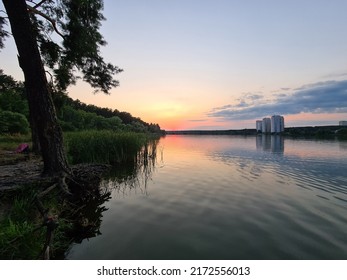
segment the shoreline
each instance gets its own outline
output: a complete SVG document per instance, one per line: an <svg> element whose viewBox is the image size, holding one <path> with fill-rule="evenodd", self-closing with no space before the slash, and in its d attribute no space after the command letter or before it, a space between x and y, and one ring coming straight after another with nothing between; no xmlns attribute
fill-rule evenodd
<svg viewBox="0 0 347 280"><path fill-rule="evenodd" d="M285 131L280 135L289 136L322 136L327 135L325 136L331 135L329 136L335 135L337 131L347 129L347 126L332 125L327 126L315 126L293 127L289 127L285 128ZM254 135L263 134L254 129L246 129L215 130L171 130L165 131L167 135Z"/></svg>

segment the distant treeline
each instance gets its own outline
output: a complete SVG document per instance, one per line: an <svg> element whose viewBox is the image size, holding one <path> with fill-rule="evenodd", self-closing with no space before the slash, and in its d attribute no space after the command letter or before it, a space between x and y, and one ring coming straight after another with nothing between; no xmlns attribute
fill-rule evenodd
<svg viewBox="0 0 347 280"><path fill-rule="evenodd" d="M74 100L68 96L63 92L58 92L52 89L52 94L60 125L64 131L97 130L131 131L145 133L164 133L158 124L148 123L137 117L133 117L130 113L117 110L112 110L108 108L101 108L94 105L88 105L78 100ZM10 76L4 74L0 68L0 133L27 133L29 130L29 113L24 84L16 81Z"/></svg>
<svg viewBox="0 0 347 280"><path fill-rule="evenodd" d="M347 127L343 126L307 126L305 127L291 127L285 128L285 130L283 135L288 136L296 137L300 137L304 138L306 137L323 138L321 139L328 138L332 138L337 137L340 139L347 139Z"/></svg>
<svg viewBox="0 0 347 280"><path fill-rule="evenodd" d="M96 129L100 130L105 129L114 129L146 133L146 132L153 133L163 133L163 132L158 124L148 123L137 117L133 117L129 112L122 112L116 109L112 110L108 108L103 108L86 104L78 100L74 100L66 95L64 94L54 94L54 102L56 105L57 113L63 130L70 131L92 129Z"/></svg>
<svg viewBox="0 0 347 280"><path fill-rule="evenodd" d="M169 135L256 135L256 129L244 129L240 130L192 130L172 131L166 131L166 134Z"/></svg>
<svg viewBox="0 0 347 280"><path fill-rule="evenodd" d="M293 127L285 128L285 131L281 135L290 137L299 138L313 138L311 137L318 138L330 138L337 137L340 139L347 139L347 127L339 126L309 126L305 127ZM171 135L246 135L244 136L251 135L258 135L256 129L241 129L239 130L194 130L172 131L166 131L166 134Z"/></svg>

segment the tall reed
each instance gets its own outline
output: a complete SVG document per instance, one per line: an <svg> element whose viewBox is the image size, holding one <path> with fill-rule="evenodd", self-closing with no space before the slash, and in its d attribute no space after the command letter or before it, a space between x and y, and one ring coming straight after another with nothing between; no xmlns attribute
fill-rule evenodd
<svg viewBox="0 0 347 280"><path fill-rule="evenodd" d="M96 131L69 132L65 134L65 142L70 163L74 164L81 163L101 163L114 164L133 160L146 142L148 138L146 134L130 132L115 132L106 130L102 131Z"/></svg>

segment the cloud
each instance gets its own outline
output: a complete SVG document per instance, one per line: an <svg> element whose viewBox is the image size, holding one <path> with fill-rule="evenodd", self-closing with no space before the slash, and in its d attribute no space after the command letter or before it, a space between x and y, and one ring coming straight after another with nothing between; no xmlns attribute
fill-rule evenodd
<svg viewBox="0 0 347 280"><path fill-rule="evenodd" d="M264 96L260 93L256 93L246 92L248 93L243 93L242 97L241 97L237 99L238 103L234 105L228 104L220 107L216 107L211 110L211 113L217 113L221 111L226 111L233 110L237 108L247 108L254 105L255 104L261 102L262 99L263 101Z"/></svg>
<svg viewBox="0 0 347 280"><path fill-rule="evenodd" d="M311 113L347 113L347 80L341 81L328 81L305 85L294 90L292 94L284 93L274 95L274 99L270 101L265 99L260 95L252 98L252 95L248 95L238 100L240 102L235 105L227 105L215 108L212 109L208 114L209 117L222 118L226 120L247 120L259 118L275 114L287 115L288 114Z"/></svg>
<svg viewBox="0 0 347 280"><path fill-rule="evenodd" d="M191 122L204 122L209 120L207 119L192 119L187 121Z"/></svg>
<svg viewBox="0 0 347 280"><path fill-rule="evenodd" d="M321 77L321 79L337 79L346 78L347 74L347 72L333 72L335 73L331 73L327 75Z"/></svg>

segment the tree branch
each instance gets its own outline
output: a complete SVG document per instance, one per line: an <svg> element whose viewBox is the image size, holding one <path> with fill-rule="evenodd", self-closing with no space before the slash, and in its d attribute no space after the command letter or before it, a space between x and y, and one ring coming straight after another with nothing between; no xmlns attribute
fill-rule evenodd
<svg viewBox="0 0 347 280"><path fill-rule="evenodd" d="M45 2L50 1L48 0L43 0L41 1L32 8L37 9L39 7Z"/></svg>
<svg viewBox="0 0 347 280"><path fill-rule="evenodd" d="M56 33L62 37L64 40L65 38L65 36L57 29L56 25L56 21L52 19L51 18L35 8L37 5L34 7L29 6L31 5L27 5L27 7L29 11L39 15L49 21L52 25ZM47 0L44 0L39 3L40 4Z"/></svg>

